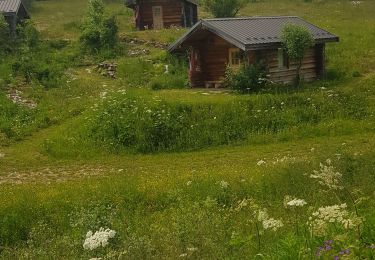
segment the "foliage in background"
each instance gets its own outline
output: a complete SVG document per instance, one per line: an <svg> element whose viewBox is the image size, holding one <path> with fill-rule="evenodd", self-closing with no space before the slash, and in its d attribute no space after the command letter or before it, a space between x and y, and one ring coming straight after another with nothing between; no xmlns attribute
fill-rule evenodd
<svg viewBox="0 0 375 260"><path fill-rule="evenodd" d="M267 77L266 68L262 65L258 63L253 64L241 66L238 70L234 70L229 65L226 70L224 83L225 87L232 89L241 93L254 93L260 90L266 85L267 81Z"/></svg>
<svg viewBox="0 0 375 260"><path fill-rule="evenodd" d="M0 15L0 58L5 56L5 55L9 50L11 44L10 39L10 35L9 26L5 19L3 15Z"/></svg>
<svg viewBox="0 0 375 260"><path fill-rule="evenodd" d="M245 7L252 0L202 0L201 3L203 7L215 17L218 18L235 17L239 11L241 9Z"/></svg>
<svg viewBox="0 0 375 260"><path fill-rule="evenodd" d="M304 56L306 52L309 48L313 47L315 42L311 34L308 29L302 26L295 25L289 24L284 27L282 33L282 42L285 49L289 57L297 62L297 73L296 84L299 85L301 78L301 69L303 61Z"/></svg>
<svg viewBox="0 0 375 260"><path fill-rule="evenodd" d="M92 54L98 54L102 52L109 56L113 55L116 51L117 44L118 40L118 28L115 16L107 17L105 13L105 8L104 4L102 0L90 0L88 3L87 13L83 21L81 28L80 42L84 50Z"/></svg>

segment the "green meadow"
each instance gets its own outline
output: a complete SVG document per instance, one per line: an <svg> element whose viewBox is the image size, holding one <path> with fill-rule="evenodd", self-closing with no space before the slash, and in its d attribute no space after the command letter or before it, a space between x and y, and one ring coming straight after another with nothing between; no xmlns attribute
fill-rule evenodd
<svg viewBox="0 0 375 260"><path fill-rule="evenodd" d="M257 93L241 95L228 90L191 89L187 87L187 61L168 55L162 47L171 43L184 33L184 29L175 28L156 31L135 31L132 14L120 1L104 1L108 13L115 15L119 26L120 50L118 55L110 57L80 56L78 42L81 21L87 6L86 0L34 1L30 12L43 44L31 53L22 54L37 76L28 81L12 72L16 63L22 72L23 64L16 55L3 56L0 70L0 259L311 259L375 259L375 117L375 1L361 1L360 5L344 0L272 0L256 1L240 11L239 16L297 15L339 36L340 42L327 45L327 78L295 88L288 86L270 86ZM117 232L104 245L92 250L86 244L89 233L107 229ZM117 64L117 78L113 79L100 75L96 68L104 59ZM37 104L35 108L13 102L6 96L16 90L22 99ZM202 9L200 17L210 17ZM166 64L170 73L164 73Z"/></svg>

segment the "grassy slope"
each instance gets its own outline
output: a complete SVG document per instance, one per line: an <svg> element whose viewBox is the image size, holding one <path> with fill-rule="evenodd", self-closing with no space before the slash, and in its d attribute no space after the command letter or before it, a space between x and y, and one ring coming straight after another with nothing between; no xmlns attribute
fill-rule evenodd
<svg viewBox="0 0 375 260"><path fill-rule="evenodd" d="M366 197L370 198L363 215L374 208L373 202L374 194L368 184L373 182L373 166L374 126L372 116L364 122L344 122L341 128L329 131L330 123L310 129L310 134L300 134L293 137L267 136L239 146L214 148L198 152L149 155L110 155L89 147L88 156L72 160L54 158L44 152L43 145L46 139L55 138L79 126L85 109L97 101L100 92L123 87L121 82L112 82L89 73L82 69L77 73L79 80L68 90L59 89L39 94L46 106L50 106L52 116L58 112L67 114L54 126L37 132L25 140L0 149L6 156L0 159L0 182L6 182L0 188L3 195L0 201L1 216L5 216L7 212L15 212L1 225L14 231L15 241L25 232L29 232L29 245L18 244L12 253L12 240L3 253L4 258L24 257L28 255L35 258L77 258L98 256L81 251L81 244L85 232L99 223L112 227L118 231L121 238L109 251L97 253L103 255L113 252L116 256L125 248L131 253L127 256L140 259L154 256L174 258L186 251L186 247L199 247L198 258L230 255L238 257L257 253L252 242L246 248L226 245L233 231L243 232L244 236L252 233L251 229L241 225L246 216L216 212L213 216L203 208L195 208L194 204L204 201L207 196L223 199L219 183L222 179L230 183L231 189L229 197L232 202L248 197L254 197L264 206L270 207L275 215L288 219L288 212L282 209L282 197L287 194L304 197L315 206L327 205L334 202L312 188L318 188L301 175L318 168L318 163L339 153L355 164L334 160L341 170L346 170L351 167L356 170L361 179L347 180L350 186L360 188ZM299 15L341 36L341 43L330 45L327 52L330 70L345 74L350 78L353 71L358 71L365 76L347 80L329 87L347 89L357 88L361 91L369 90L370 113L374 112L375 49L373 45L375 34L371 26L375 21L371 11L375 9L375 3L367 1L360 7L354 8L346 1L330 1L311 4L287 1L267 1L250 5L240 13L246 15ZM36 1L33 16L40 29L46 37L75 39L77 35L76 25L84 9L85 1ZM244 98L224 93L202 95L202 91L189 90L158 91L163 98L190 102L224 102L228 99ZM163 30L162 34L129 32L129 13L119 4L111 3L109 9L118 14L123 33L142 38L169 41L179 32ZM79 222L79 217L70 217L68 212L93 208L92 215L98 215L96 223L77 224L74 229L68 224L71 219ZM261 158L268 162L285 156L296 158L294 162L287 162L260 168L256 164ZM280 241L292 232L284 231L274 237L265 237L263 242L268 246L267 241ZM109 213L105 210L97 209L100 205L113 205L116 216L103 220ZM172 228L177 224L186 226L190 234ZM190 180L195 184L190 188L185 185ZM358 163L362 163L364 173L358 169ZM26 217L23 211L28 211L30 218ZM194 224L195 217L201 220ZM305 185L313 187L304 190Z"/></svg>

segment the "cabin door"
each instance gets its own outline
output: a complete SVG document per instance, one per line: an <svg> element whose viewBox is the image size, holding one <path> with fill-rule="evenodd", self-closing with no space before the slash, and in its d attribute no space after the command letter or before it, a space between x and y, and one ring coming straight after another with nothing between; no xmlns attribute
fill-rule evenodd
<svg viewBox="0 0 375 260"><path fill-rule="evenodd" d="M162 6L154 6L152 7L153 17L153 28L156 29L162 29L164 27L163 20L163 11Z"/></svg>

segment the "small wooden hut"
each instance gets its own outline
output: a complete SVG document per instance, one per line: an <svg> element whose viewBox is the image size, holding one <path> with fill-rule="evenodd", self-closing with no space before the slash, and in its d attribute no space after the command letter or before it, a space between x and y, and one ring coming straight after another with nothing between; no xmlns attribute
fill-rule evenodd
<svg viewBox="0 0 375 260"><path fill-rule="evenodd" d="M10 27L10 31L13 36L17 35L16 34L16 30L17 24L21 21L25 19L29 19L30 17L28 12L21 0L0 0L0 13L4 16Z"/></svg>
<svg viewBox="0 0 375 260"><path fill-rule="evenodd" d="M125 3L126 6L134 10L134 16L136 28L140 30L149 29L157 29L168 28L172 26L185 27L192 27L198 20L198 13L197 0L126 0Z"/></svg>
<svg viewBox="0 0 375 260"><path fill-rule="evenodd" d="M265 65L272 81L278 83L291 83L296 77L296 71L297 63L289 60L288 56L282 47L281 36L283 28L288 24L303 26L309 30L315 41L315 46L306 52L303 62L301 73L302 79L306 81L312 81L322 76L325 71L325 44L328 42L335 42L340 41L338 37L298 17L292 16L280 16L278 17L259 17L237 18L210 19L202 20L198 23L189 31L169 47L169 51L173 53L184 51L190 51L190 70L189 74L192 87L220 87L225 75L225 72L228 65L235 68L244 63L251 64L259 62Z"/></svg>

